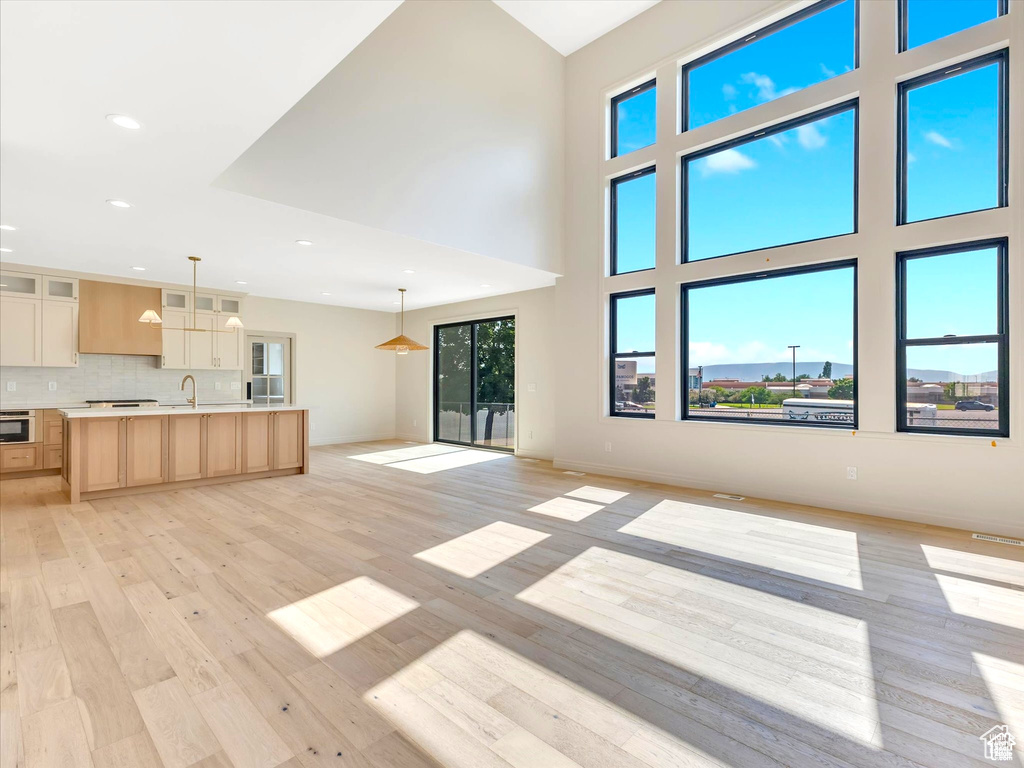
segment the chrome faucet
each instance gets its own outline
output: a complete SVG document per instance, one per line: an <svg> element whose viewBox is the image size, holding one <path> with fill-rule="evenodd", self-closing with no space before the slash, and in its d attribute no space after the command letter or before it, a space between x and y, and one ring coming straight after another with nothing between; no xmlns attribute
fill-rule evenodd
<svg viewBox="0 0 1024 768"><path fill-rule="evenodd" d="M188 374L183 377L180 387L180 391L185 391L185 382L191 380L192 384L192 398L187 398L187 402L190 403L193 409L197 409L197 390L195 378L190 374Z"/></svg>

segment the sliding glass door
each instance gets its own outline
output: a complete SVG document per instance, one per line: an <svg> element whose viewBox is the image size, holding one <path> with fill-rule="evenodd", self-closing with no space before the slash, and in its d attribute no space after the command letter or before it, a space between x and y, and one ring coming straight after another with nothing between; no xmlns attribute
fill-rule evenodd
<svg viewBox="0 0 1024 768"><path fill-rule="evenodd" d="M434 344L435 363L434 416L435 441L512 451L515 443L515 320L512 316L494 319L436 326Z"/></svg>

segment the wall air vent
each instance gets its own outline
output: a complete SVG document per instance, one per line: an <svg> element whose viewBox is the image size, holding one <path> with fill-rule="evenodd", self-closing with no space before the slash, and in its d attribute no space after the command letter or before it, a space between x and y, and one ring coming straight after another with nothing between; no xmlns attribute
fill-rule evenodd
<svg viewBox="0 0 1024 768"><path fill-rule="evenodd" d="M973 539L981 540L1018 546L1024 546L1024 541L1017 539L975 533L971 535Z"/></svg>

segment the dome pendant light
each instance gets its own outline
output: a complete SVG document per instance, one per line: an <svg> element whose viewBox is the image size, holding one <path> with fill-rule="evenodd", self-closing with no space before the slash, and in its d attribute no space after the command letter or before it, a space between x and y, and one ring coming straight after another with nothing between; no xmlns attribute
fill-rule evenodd
<svg viewBox="0 0 1024 768"><path fill-rule="evenodd" d="M389 350L394 350L397 354L402 355L407 354L411 350L417 351L430 349L429 347L421 344L404 335L404 294L407 290L400 287L401 303L401 331L400 335L381 344L376 345L376 349Z"/></svg>

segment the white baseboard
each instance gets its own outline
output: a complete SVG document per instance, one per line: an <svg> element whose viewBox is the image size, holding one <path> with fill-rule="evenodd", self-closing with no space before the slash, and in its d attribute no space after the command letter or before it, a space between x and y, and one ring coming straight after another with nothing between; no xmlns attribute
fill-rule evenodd
<svg viewBox="0 0 1024 768"><path fill-rule="evenodd" d="M375 433L377 434L356 435L352 435L323 438L314 438L310 439L310 446L317 446L361 442L369 442L395 439L394 433Z"/></svg>
<svg viewBox="0 0 1024 768"><path fill-rule="evenodd" d="M560 460L555 458L554 468L571 470L706 491L739 494L748 497L849 512L899 520L912 523L946 527L967 531L984 529L988 532L1006 536L1022 536L1024 529L1007 530L1005 525L977 519L977 515L941 517L926 512L874 503L859 503L855 501L795 493L787 494L775 494L771 497L767 497L755 487L739 484L725 488L708 483L700 479L679 474L637 470L610 465Z"/></svg>

